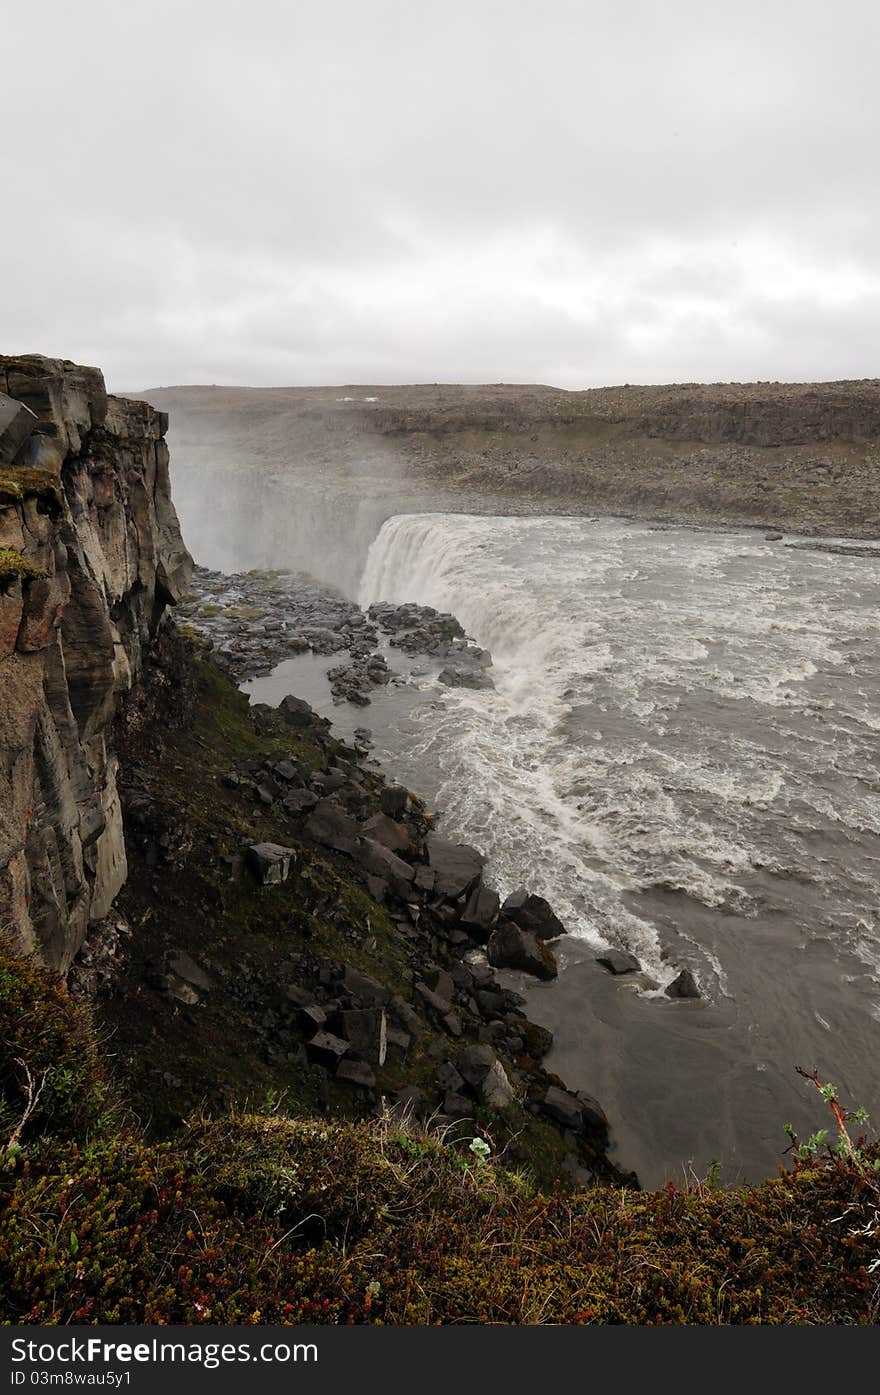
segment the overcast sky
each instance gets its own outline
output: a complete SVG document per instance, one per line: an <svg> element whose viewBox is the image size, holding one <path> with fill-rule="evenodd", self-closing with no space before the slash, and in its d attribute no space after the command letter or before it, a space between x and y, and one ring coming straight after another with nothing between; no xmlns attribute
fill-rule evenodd
<svg viewBox="0 0 880 1395"><path fill-rule="evenodd" d="M880 7L875 0L652 0L135 0L25 0L5 14L0 105L2 351L43 353L99 364L115 390L188 382L268 384L435 381L538 381L573 387L623 382L864 377L880 375Z"/></svg>

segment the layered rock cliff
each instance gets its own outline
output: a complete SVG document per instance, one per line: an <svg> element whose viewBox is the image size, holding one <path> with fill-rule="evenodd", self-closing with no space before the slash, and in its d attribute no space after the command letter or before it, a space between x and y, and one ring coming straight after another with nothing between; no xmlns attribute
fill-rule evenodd
<svg viewBox="0 0 880 1395"><path fill-rule="evenodd" d="M165 415L144 403L108 396L100 371L38 356L0 357L0 930L11 931L18 944L65 972L91 924L104 917L126 876L126 860L111 731L120 697L137 681L144 649L156 632L166 606L174 604L188 580L192 562L183 544L170 492Z"/></svg>

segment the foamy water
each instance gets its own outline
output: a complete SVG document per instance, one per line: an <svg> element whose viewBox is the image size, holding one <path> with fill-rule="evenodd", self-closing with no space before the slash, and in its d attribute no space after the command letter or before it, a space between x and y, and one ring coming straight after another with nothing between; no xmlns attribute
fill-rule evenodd
<svg viewBox="0 0 880 1395"><path fill-rule="evenodd" d="M447 691L414 712L405 737L407 763L431 772L446 830L486 850L491 874L502 892L524 882L547 896L574 933L596 944L616 943L633 949L662 983L672 975L661 956L675 931L671 963L686 958L711 997L728 992L725 943L750 921L784 922L789 933L830 939L880 973L880 737L880 646L876 618L880 604L880 559L798 551L742 534L717 534L586 519L498 518L437 514L394 517L385 523L370 550L360 588L360 601L415 601L453 612L494 658L495 692Z"/></svg>

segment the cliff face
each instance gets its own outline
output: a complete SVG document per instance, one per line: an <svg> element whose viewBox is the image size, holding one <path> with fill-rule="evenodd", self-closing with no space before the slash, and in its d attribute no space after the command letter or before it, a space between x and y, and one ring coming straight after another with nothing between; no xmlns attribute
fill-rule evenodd
<svg viewBox="0 0 880 1395"><path fill-rule="evenodd" d="M104 918L127 873L111 731L119 699L138 679L144 647L155 633L166 605L174 604L188 582L192 562L183 543L170 493L165 416L144 403L108 397L100 371L36 356L0 357L0 930L11 930L22 949L40 954L53 968L66 972L91 923Z"/></svg>

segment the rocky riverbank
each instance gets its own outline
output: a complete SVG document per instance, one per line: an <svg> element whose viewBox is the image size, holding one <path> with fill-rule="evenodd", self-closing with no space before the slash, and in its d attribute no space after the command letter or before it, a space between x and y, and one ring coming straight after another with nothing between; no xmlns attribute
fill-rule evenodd
<svg viewBox="0 0 880 1395"><path fill-rule="evenodd" d="M126 1091L164 1132L201 1102L228 1108L261 1091L284 1095L284 1112L364 1117L388 1106L452 1131L451 1139L487 1138L491 1147L546 1180L626 1179L608 1156L608 1121L590 1095L571 1091L541 1064L553 1036L524 1016L520 994L500 985L495 969L513 967L547 979L557 972L550 941L565 930L543 899L520 892L503 902L483 879L484 859L478 850L445 838L414 793L385 781L358 746L335 740L326 721L291 695L276 709L248 705L204 650L196 657L170 629L153 655L148 681L126 713L119 740L124 753L122 791L131 872L118 909L133 933L119 935L113 970L99 984L97 1006L107 1030L113 1032Z"/></svg>
<svg viewBox="0 0 880 1395"><path fill-rule="evenodd" d="M190 590L177 608L188 632L200 638L218 664L238 682L267 674L281 661L305 653L323 657L339 655L341 660L326 671L334 701L368 707L374 690L387 684L402 685L425 674L427 669L409 666L406 675L397 672L387 661L393 650L410 658L425 658L435 666L437 681L449 686L491 688L491 655L467 636L456 617L422 605L375 603L366 612L333 587L322 584L309 575L282 569L257 569L232 575L196 566Z"/></svg>

